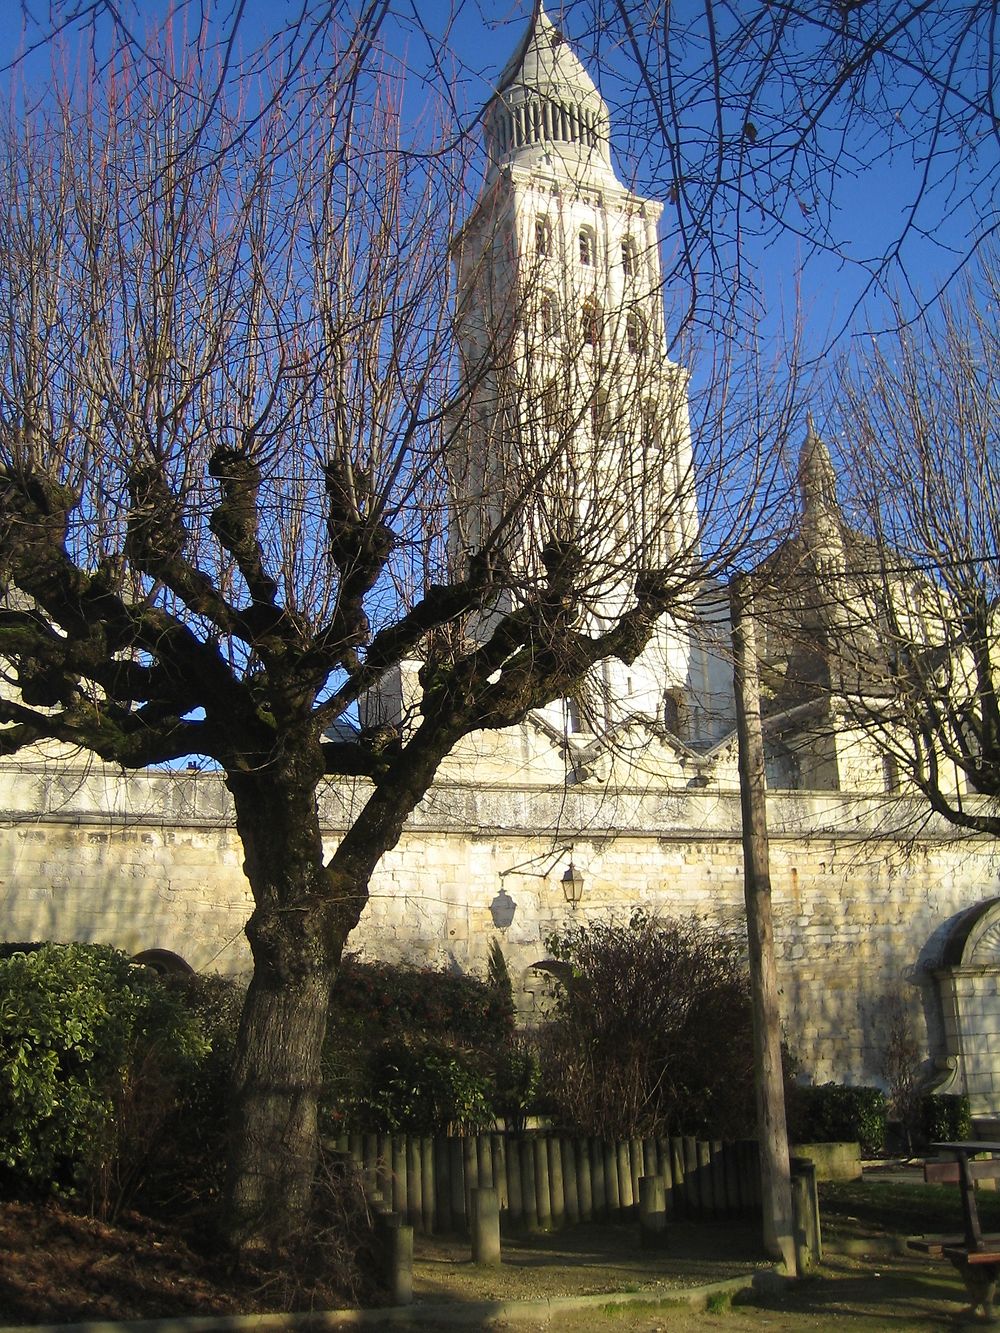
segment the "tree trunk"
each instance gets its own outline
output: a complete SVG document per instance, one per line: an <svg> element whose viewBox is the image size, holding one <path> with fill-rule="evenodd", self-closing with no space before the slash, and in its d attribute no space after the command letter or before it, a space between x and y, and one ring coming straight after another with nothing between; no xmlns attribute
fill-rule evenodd
<svg viewBox="0 0 1000 1333"><path fill-rule="evenodd" d="M259 1249L280 1253L294 1239L308 1213L318 1153L317 1114L321 1054L326 1027L330 990L336 975L336 966L310 968L295 978L283 978L270 969L255 968L243 1011L233 1074L234 1098L231 1110L227 1233L238 1251Z"/></svg>
<svg viewBox="0 0 1000 1333"><path fill-rule="evenodd" d="M254 960L254 972L242 1015L234 1064L228 1184L228 1236L235 1249L279 1252L301 1234L308 1212L318 1153L317 1118L321 1059L330 995L347 938L367 904L369 878L384 853L398 841L406 818L430 786L440 760L462 732L463 717L449 713L422 726L391 772L374 789L328 865L324 865L316 793L323 774L323 752L307 738L286 735L282 762L250 772L229 772L226 782L232 794L255 908L246 928Z"/></svg>
<svg viewBox="0 0 1000 1333"><path fill-rule="evenodd" d="M300 1232L309 1207L317 1157L317 1115L321 1059L330 994L347 936L366 900L366 889L335 893L334 877L324 866L316 796L318 772L303 774L231 774L227 780L234 798L237 826L245 851L245 869L256 905L246 928L255 966L241 1019L233 1070L228 1189L228 1235L237 1250L282 1250Z"/></svg>

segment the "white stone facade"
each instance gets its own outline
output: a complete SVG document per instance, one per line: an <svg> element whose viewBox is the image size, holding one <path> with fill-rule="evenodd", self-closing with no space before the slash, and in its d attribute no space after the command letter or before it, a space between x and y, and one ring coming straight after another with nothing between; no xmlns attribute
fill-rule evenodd
<svg viewBox="0 0 1000 1333"><path fill-rule="evenodd" d="M581 620L593 632L613 623L632 599L636 578L649 569L677 565L678 582L697 547L698 529L685 371L666 356L662 277L657 228L663 205L627 190L612 169L608 109L577 58L541 9L503 75L484 116L488 166L480 198L452 244L456 278L456 324L464 378L471 396L458 415L449 439L452 551L456 564L498 544L514 577L501 611L537 585L541 552L552 538L569 538L582 557ZM679 621L664 620L644 653L630 666L608 660L593 672L582 708L552 704L542 714L552 727L572 731L613 727L638 714L662 723L666 695L689 687L692 639Z"/></svg>

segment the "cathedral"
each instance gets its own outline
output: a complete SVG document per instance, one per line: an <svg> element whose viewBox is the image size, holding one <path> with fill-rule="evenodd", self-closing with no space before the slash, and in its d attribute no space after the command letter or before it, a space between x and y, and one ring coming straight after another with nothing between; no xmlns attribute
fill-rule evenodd
<svg viewBox="0 0 1000 1333"><path fill-rule="evenodd" d="M585 558L580 620L592 633L615 620L641 570L652 562L676 574L677 606L634 663L602 662L575 696L540 709L518 727L462 741L374 875L370 902L351 943L362 956L482 972L491 942L501 943L528 1023L546 993L547 939L568 927L646 912L742 930L743 881L733 693L724 591L699 584L693 564L700 524L684 368L667 358L658 226L663 206L628 189L615 174L609 109L567 39L538 7L484 111L485 171L478 197L452 242L456 329L466 401L447 426L450 557L456 569L486 551L506 561L511 600L535 578L547 541L571 541ZM850 579L831 459L811 421L803 430L798 533L772 557L775 568L794 571L782 599L810 633L782 644L780 629L759 635L766 648L768 803L776 941L786 1041L805 1079L888 1085L900 1034L918 1050L927 1084L969 1093L979 1114L1000 1109L1000 898L992 840L958 833L902 788L877 745L839 709L826 646L846 641L837 624L808 625L815 589ZM226 787L212 771L122 771L96 762L23 753L0 766L0 939L104 940L160 966L240 973L250 964L243 928L251 907ZM358 724L406 727L420 699L416 663L402 663L363 701ZM320 803L326 840L334 846L363 799L364 778L331 780ZM468 632L488 635L490 611Z"/></svg>

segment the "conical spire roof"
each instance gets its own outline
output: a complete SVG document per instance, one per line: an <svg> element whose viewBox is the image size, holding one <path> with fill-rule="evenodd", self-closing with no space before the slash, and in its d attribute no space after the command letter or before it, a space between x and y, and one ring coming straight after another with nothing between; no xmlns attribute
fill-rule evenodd
<svg viewBox="0 0 1000 1333"><path fill-rule="evenodd" d="M485 129L490 171L514 161L533 167L543 158L562 165L578 182L595 175L601 180L611 172L609 111L595 84L574 51L539 2L517 48L498 79L497 90L485 113Z"/></svg>
<svg viewBox="0 0 1000 1333"><path fill-rule="evenodd" d="M811 412L807 416L807 434L800 453L798 467L798 479L804 511L809 512L819 508L834 511L838 510L836 490L836 473L828 447L819 436Z"/></svg>
<svg viewBox="0 0 1000 1333"><path fill-rule="evenodd" d="M589 102L607 114L607 109L594 82L558 27L550 19L543 6L539 3L521 41L498 79L497 92L503 93L514 85L552 96L561 96L568 100Z"/></svg>

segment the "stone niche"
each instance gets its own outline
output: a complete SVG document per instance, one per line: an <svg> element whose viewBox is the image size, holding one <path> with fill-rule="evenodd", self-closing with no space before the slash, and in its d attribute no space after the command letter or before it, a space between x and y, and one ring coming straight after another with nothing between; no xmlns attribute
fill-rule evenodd
<svg viewBox="0 0 1000 1333"><path fill-rule="evenodd" d="M1000 1111L1000 897L985 900L962 912L950 925L937 966L932 970L941 1004L946 1057L947 1078L934 1090L939 1093L967 1093L973 1117L993 1115Z"/></svg>

